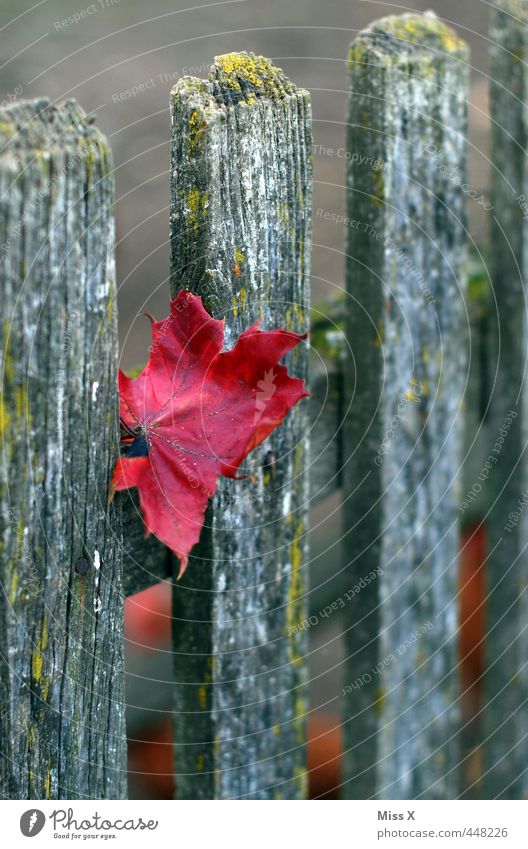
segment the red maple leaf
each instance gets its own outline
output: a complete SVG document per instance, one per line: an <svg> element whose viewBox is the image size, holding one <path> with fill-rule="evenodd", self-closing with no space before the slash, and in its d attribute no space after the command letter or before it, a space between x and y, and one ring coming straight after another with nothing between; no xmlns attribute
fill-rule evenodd
<svg viewBox="0 0 528 849"><path fill-rule="evenodd" d="M179 557L181 577L186 568L190 550L199 539L208 500L215 492L219 475L235 478L241 463L250 451L261 443L283 420L290 408L307 395L303 380L289 377L286 367L277 364L280 358L307 336L281 330L260 331L258 321L243 332L232 350L223 352L224 322L210 317L198 296L182 291L170 304L170 315L161 322L152 321L152 344L148 363L140 375L133 380L119 371L120 413L126 450L117 462L112 481L112 492L137 486L147 535L152 532Z"/></svg>

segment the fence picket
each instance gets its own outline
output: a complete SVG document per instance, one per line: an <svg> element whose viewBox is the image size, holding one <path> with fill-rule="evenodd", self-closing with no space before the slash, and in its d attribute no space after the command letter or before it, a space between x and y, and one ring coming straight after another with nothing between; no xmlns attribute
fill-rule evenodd
<svg viewBox="0 0 528 849"><path fill-rule="evenodd" d="M525 459L527 422L524 384L526 380L526 292L528 225L528 174L526 151L528 137L526 64L528 60L528 15L522 2L506 1L496 3L491 15L491 74L490 91L492 126L492 189L491 276L496 310L490 339L493 389L491 403L489 447L498 461L490 478L494 504L488 518L489 540L487 619L484 732L484 793L486 798L525 798L528 793L528 772L526 762L526 736L528 729L528 665L527 661L528 563L526 549L528 538L524 501L528 482Z"/></svg>
<svg viewBox="0 0 528 849"><path fill-rule="evenodd" d="M2 571L0 638L0 677L4 699L0 717L3 751L0 779L3 798L123 798L126 793L126 756L124 718L120 510L115 504L108 512L108 486L117 447L116 415L117 337L115 294L112 163L107 141L73 100L54 108L46 99L17 103L0 111L0 220L2 227L2 342L0 350L3 397L1 411L2 459L0 464Z"/></svg>
<svg viewBox="0 0 528 849"><path fill-rule="evenodd" d="M251 455L245 469L255 481L222 481L185 577L174 587L175 745L177 796L184 798L299 798L305 794L305 635L296 626L306 618L307 440L307 404L300 404L271 438ZM184 77L172 91L171 293L185 287L200 295L212 315L226 318L226 346L231 347L240 332L259 317L264 328L278 326L300 332L308 328L311 191L311 138L309 98L265 58L241 53L216 58L208 81ZM297 377L306 372L306 345L301 345L288 357L288 364Z"/></svg>
<svg viewBox="0 0 528 849"><path fill-rule="evenodd" d="M359 35L350 48L347 192L349 224L347 231L347 289L350 300L348 333L353 359L347 372L348 394L353 399L346 433L345 542L350 587L371 573L375 577L347 606L347 659L343 681L345 738L345 795L351 798L454 798L458 785L456 645L457 505L454 482L461 459L461 417L459 413L465 378L464 363L464 206L466 110L468 90L468 54L465 44L432 14L384 18Z"/></svg>

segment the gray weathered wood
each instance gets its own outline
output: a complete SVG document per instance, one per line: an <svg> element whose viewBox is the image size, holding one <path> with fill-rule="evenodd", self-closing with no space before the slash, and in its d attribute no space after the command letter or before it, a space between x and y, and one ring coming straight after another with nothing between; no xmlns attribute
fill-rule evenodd
<svg viewBox="0 0 528 849"><path fill-rule="evenodd" d="M457 495L454 482L461 460L461 418L459 410L464 386L464 196L457 183L465 180L466 101L468 92L468 54L464 43L432 14L384 18L359 35L350 48L348 135L347 204L351 222L347 230L347 288L350 299L348 335L354 358L346 372L352 404L347 429L344 544L350 571L349 585L379 569L382 573L347 605L347 657L343 680L345 715L345 795L354 798L454 798L457 792L457 727L459 719L456 668Z"/></svg>
<svg viewBox="0 0 528 849"><path fill-rule="evenodd" d="M73 100L54 108L46 99L19 103L0 111L0 202L2 302L0 373L2 380L0 490L0 538L2 562L0 604L0 677L2 689L0 793L5 798L122 798L126 795L120 508L108 508L108 487L117 448L116 389L117 366L112 165L108 143Z"/></svg>
<svg viewBox="0 0 528 849"><path fill-rule="evenodd" d="M186 575L174 588L175 717L176 794L182 798L300 798L305 792L306 636L294 626L306 616L307 442L307 404L300 403L276 434L252 453L244 468L255 480L222 481L208 514L201 541L194 551ZM258 317L266 328L278 326L301 332L307 329L311 198L311 135L309 98L265 58L241 53L217 57L207 81L184 77L171 94L172 119L171 286L173 294L185 286L201 296L212 315L226 318L226 347L231 347L239 333ZM303 376L306 366L306 344L301 344L286 360L293 374Z"/></svg>
<svg viewBox="0 0 528 849"><path fill-rule="evenodd" d="M525 507L528 478L526 444L528 434L526 406L526 281L528 270L528 167L527 160L528 124L527 114L528 92L528 18L525 3L511 1L496 4L491 20L492 66L491 73L492 153L492 201L494 209L492 231L492 280L498 319L493 324L491 369L494 383L491 405L489 449L500 439L500 451L490 479L495 504L488 519L490 556L488 565L486 696L484 731L485 767L483 792L486 798L526 798L528 794L528 607L528 514Z"/></svg>

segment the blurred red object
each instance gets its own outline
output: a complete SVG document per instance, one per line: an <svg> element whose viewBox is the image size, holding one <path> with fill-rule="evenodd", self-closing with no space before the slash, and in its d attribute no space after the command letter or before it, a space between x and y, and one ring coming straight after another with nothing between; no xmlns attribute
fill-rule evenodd
<svg viewBox="0 0 528 849"><path fill-rule="evenodd" d="M307 758L309 795L309 799L340 799L342 741L341 720L339 713L317 711L310 714L308 720L308 753Z"/></svg>
<svg viewBox="0 0 528 849"><path fill-rule="evenodd" d="M145 729L141 739L133 739L128 741L129 798L158 799L170 799L174 797L174 770L172 748L172 725L170 717L166 717L160 722Z"/></svg>
<svg viewBox="0 0 528 849"><path fill-rule="evenodd" d="M124 607L126 640L141 647L155 647L165 643L171 639L171 631L172 613L171 609L172 589L170 582L164 581L125 599Z"/></svg>
<svg viewBox="0 0 528 849"><path fill-rule="evenodd" d="M484 523L475 523L464 530L461 539L459 585L459 659L460 681L463 694L463 704L466 714L475 716L482 704L482 688L485 657L484 641L485 631L485 603L486 595L485 562L487 554L487 537Z"/></svg>

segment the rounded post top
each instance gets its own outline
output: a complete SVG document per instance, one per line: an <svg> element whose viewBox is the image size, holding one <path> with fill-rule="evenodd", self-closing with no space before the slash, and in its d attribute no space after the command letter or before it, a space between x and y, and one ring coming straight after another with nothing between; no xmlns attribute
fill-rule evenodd
<svg viewBox="0 0 528 849"><path fill-rule="evenodd" d="M406 61L428 57L434 59L442 54L464 59L468 59L468 48L465 41L457 35L455 31L436 16L434 12L429 11L423 14L410 13L399 16L390 16L380 19L358 34L350 46L349 59L350 64L361 63L366 52L374 52L385 64L399 61L402 57Z"/></svg>
<svg viewBox="0 0 528 849"><path fill-rule="evenodd" d="M88 116L76 100L72 99L59 104L53 104L48 97L28 100L17 100L0 108L0 150L10 150L51 152L55 149L79 148L79 143L92 144L106 143L105 137L93 122L93 117Z"/></svg>

